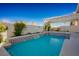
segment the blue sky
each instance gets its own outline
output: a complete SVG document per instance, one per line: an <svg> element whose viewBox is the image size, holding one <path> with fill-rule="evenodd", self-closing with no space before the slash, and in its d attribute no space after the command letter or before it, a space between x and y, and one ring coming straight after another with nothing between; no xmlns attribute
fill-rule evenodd
<svg viewBox="0 0 79 59"><path fill-rule="evenodd" d="M57 16L59 16L71 13L75 11L77 6L77 4L73 3L72 4L66 3L61 4L63 3L56 3L58 4L54 3L45 4L47 3L43 4L45 3L41 4L43 3L40 4L40 3L33 4L35 3L31 4L33 3L18 4L17 2L17 4L13 4L13 2L11 5L11 3L9 4L0 4L0 20L6 19L11 22L21 20L31 23L31 22L35 22L40 25L43 24L43 19L46 18Z"/></svg>

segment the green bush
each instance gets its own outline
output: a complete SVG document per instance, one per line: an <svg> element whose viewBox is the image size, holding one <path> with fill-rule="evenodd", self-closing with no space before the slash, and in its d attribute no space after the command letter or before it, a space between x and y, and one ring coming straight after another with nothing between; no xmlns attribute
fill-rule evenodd
<svg viewBox="0 0 79 59"><path fill-rule="evenodd" d="M14 29L15 33L14 31L14 36L20 36L22 32L22 31L26 26L27 25L23 22L18 22L14 23Z"/></svg>

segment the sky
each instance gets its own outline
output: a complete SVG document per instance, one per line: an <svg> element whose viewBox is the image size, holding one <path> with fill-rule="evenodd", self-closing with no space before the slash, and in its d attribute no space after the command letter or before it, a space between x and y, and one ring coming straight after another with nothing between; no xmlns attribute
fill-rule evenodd
<svg viewBox="0 0 79 59"><path fill-rule="evenodd" d="M73 12L76 10L77 4L75 3L22 3L24 4L20 3L22 4L18 3L8 3L10 4L6 3L7 4L3 3L5 4L0 4L0 21L14 22L15 21L26 21L28 23L36 22L38 25L42 25L43 23L44 18L48 18L56 16L59 16L72 13Z"/></svg>

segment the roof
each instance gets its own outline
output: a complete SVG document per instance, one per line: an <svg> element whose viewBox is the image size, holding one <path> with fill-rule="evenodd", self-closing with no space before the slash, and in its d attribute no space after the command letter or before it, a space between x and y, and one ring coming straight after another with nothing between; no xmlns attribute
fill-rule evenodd
<svg viewBox="0 0 79 59"><path fill-rule="evenodd" d="M67 22L73 20L71 19L76 19L79 12L79 5L78 3L76 11L62 16L59 16L47 18L43 19L46 20L51 21L51 23L63 22Z"/></svg>

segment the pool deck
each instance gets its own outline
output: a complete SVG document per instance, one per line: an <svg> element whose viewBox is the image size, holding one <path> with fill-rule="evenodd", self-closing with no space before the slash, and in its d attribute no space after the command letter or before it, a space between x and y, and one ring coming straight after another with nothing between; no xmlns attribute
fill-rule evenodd
<svg viewBox="0 0 79 59"><path fill-rule="evenodd" d="M10 54L6 51L4 47L0 47L0 56L10 56Z"/></svg>
<svg viewBox="0 0 79 59"><path fill-rule="evenodd" d="M62 56L79 56L79 33L71 33L70 38L70 40L65 40L60 54Z"/></svg>

